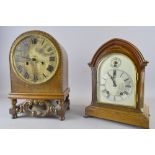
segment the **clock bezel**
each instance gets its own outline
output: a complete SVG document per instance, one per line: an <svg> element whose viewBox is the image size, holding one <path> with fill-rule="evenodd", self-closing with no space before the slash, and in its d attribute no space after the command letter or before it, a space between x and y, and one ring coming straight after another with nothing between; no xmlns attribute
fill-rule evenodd
<svg viewBox="0 0 155 155"><path fill-rule="evenodd" d="M47 82L53 78L57 71L60 64L60 48L58 44L57 43L57 42L52 36L45 32L37 30L31 30L33 31L28 31L24 33L21 34L21 35L16 38L11 47L10 52L10 60L12 68L17 77L18 78L24 82L30 85L36 85L43 84ZM57 63L55 67L55 69L49 79L46 80L46 81L34 83L24 79L25 78L22 78L20 74L17 72L14 62L14 57L13 59L14 53L16 48L19 44L21 42L25 39L31 36L35 35L33 36L37 35L35 36L42 36L48 39L54 46L56 50L57 58L58 58Z"/></svg>

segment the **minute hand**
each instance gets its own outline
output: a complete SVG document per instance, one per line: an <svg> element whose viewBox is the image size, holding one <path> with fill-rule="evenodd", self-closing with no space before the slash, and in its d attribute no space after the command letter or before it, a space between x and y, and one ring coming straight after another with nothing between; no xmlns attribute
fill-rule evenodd
<svg viewBox="0 0 155 155"><path fill-rule="evenodd" d="M113 70L113 83L114 87L117 87L116 82L116 70Z"/></svg>
<svg viewBox="0 0 155 155"><path fill-rule="evenodd" d="M113 86L116 87L117 87L116 82L114 79L114 77L113 77L108 73L109 76L113 82Z"/></svg>
<svg viewBox="0 0 155 155"><path fill-rule="evenodd" d="M16 55L16 57L27 59L31 60L31 58L23 56Z"/></svg>

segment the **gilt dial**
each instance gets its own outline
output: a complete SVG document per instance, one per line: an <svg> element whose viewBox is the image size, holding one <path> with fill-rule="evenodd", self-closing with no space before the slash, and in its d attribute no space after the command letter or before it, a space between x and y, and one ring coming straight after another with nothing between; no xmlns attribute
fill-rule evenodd
<svg viewBox="0 0 155 155"><path fill-rule="evenodd" d="M101 86L103 95L109 100L114 101L119 101L124 100L129 97L132 92L133 87L133 83L131 77L124 71L116 69L111 69L113 70L109 70L106 74L103 75L102 79L103 79L101 84L100 84Z"/></svg>
<svg viewBox="0 0 155 155"><path fill-rule="evenodd" d="M23 80L31 84L39 84L47 81L53 77L57 69L59 60L58 52L51 40L44 36L35 34L36 35L31 35L26 37L18 42L18 43L14 49L11 56L13 68L16 74Z"/></svg>

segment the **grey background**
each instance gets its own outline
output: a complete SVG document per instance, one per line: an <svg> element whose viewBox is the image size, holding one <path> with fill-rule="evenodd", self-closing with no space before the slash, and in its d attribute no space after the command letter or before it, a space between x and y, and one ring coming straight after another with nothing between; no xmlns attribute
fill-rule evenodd
<svg viewBox="0 0 155 155"><path fill-rule="evenodd" d="M155 82L154 84L155 76L155 53L154 55L155 47L155 27L86 27L75 27L69 26L71 27L0 27L0 54L1 52L0 61L0 128L137 128L131 126L119 123L93 118L83 118L84 110L85 107L90 104L91 100L91 71L87 64L91 59L98 48L104 43L113 38L121 38L127 40L135 45L141 52L146 60L150 62L146 68L145 85L145 101L150 107L150 127L155 129L155 106L153 102L155 101L154 93L155 91ZM70 94L71 104L71 110L66 113L66 119L62 122L56 119L50 118L44 118L40 119L36 118L29 118L25 117L12 120L8 112L10 105L10 100L7 99L7 96L10 91L10 84L9 61L9 52L11 45L15 39L17 37L22 33L31 30L40 30L45 31L55 37L60 44L65 48L68 54L69 64L69 85L71 90Z"/></svg>

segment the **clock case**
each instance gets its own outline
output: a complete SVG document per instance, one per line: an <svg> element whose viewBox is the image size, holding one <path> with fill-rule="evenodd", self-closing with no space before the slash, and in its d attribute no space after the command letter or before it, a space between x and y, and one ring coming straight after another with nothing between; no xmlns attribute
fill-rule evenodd
<svg viewBox="0 0 155 155"><path fill-rule="evenodd" d="M91 116L110 120L128 124L142 127L143 128L149 128L149 108L144 103L144 81L145 67L148 63L144 58L139 50L132 44L127 41L121 39L115 38L102 45L97 51L88 65L90 66L92 73L92 100L91 105L85 108L85 116ZM127 56L132 60L136 67L137 71L137 86L136 103L136 108L127 107L123 106L115 105L111 105L104 103L105 104L99 103L97 101L97 69L98 65L102 58L113 53L121 53Z"/></svg>
<svg viewBox="0 0 155 155"><path fill-rule="evenodd" d="M39 116L37 117L45 116L49 116L53 115L57 116L61 119L59 120L64 120L65 118L65 111L70 108L69 107L70 102L69 99L69 90L70 92L68 85L68 59L66 51L64 49L58 42L55 38L48 34L44 32L40 31L29 31L27 32L22 34L14 41L10 50L10 60L9 58L10 66L10 70L11 88L11 92L9 95L10 100L11 98L12 104L12 108L10 109L10 113L12 116L12 118L16 118L18 113L24 113L31 116ZM55 46L57 50L59 59L59 63L56 71L53 77L49 80L43 83L39 84L30 84L24 81L20 78L16 74L13 69L13 64L11 60L11 54L14 49L19 42L30 35L43 35L43 36L48 38ZM48 100L56 101L56 104L60 106L61 107L57 110L52 104L49 104ZM17 105L17 99L27 99L24 103ZM34 112L32 109L33 106L39 106L39 109L42 108L42 112L35 110Z"/></svg>

